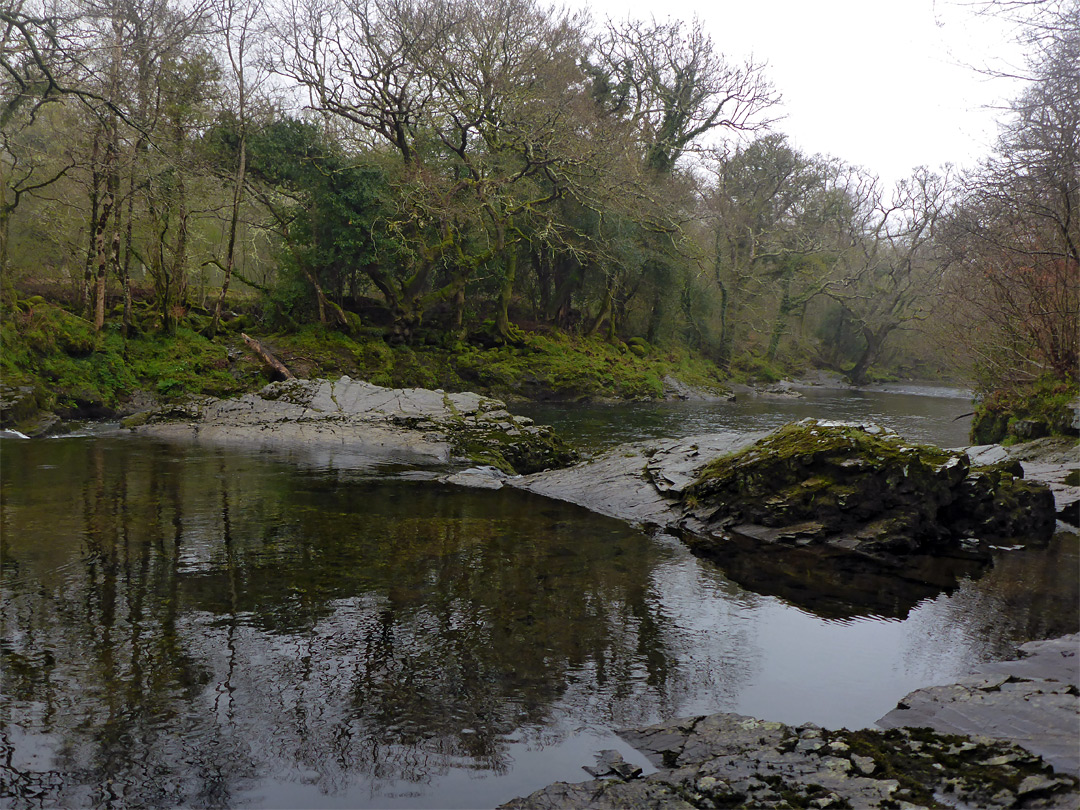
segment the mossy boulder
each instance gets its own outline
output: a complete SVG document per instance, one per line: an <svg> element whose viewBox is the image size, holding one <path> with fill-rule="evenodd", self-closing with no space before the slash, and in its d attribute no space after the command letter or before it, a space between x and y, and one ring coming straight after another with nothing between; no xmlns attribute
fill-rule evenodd
<svg viewBox="0 0 1080 810"><path fill-rule="evenodd" d="M968 547L1004 540L1024 542L1049 539L1055 525L1053 498L1048 488L1022 481L1019 467L972 470L966 453L906 443L891 431L874 425L858 425L809 419L783 427L748 448L708 463L683 495L684 506L710 530L698 543L706 545L730 534L798 546L820 544L877 557L958 550L965 540Z"/></svg>
<svg viewBox="0 0 1080 810"><path fill-rule="evenodd" d="M489 413L463 419L446 425L452 440L454 456L478 465L490 465L508 474L525 474L568 466L578 459L577 453L554 433L550 426L536 426L527 417L513 416L503 411L493 416Z"/></svg>
<svg viewBox="0 0 1080 810"><path fill-rule="evenodd" d="M37 392L30 386L10 386L0 385L0 429L10 429L31 437L43 435L49 432L59 420L56 415L40 407Z"/></svg>

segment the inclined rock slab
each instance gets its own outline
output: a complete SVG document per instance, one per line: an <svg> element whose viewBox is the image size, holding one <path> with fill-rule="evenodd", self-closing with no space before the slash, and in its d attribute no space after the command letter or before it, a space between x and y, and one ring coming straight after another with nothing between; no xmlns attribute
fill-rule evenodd
<svg viewBox="0 0 1080 810"><path fill-rule="evenodd" d="M508 810L608 810L639 807L660 810L727 807L768 808L782 807L916 809L936 802L961 807L1077 808L1080 796L1074 760L1060 761L1068 746L1076 752L1076 667L1078 635L1023 645L1023 659L984 665L978 674L945 688L944 707L967 718L965 728L941 722L936 714L907 712L906 718L916 724L850 731L822 729L810 723L797 727L726 713L686 718L621 732L620 737L643 753L659 770L640 779L634 771L607 770L608 778L572 783L560 782L502 806ZM1000 733L1017 725L1043 727L1043 737L1058 735L1062 748L1033 738ZM1004 719L992 711L958 711L983 706L985 695L1002 695L994 710L1008 709ZM1055 700L1043 706L1031 697L1053 695ZM931 690L920 690L904 700L912 703ZM1021 684L1041 682L1041 691Z"/></svg>
<svg viewBox="0 0 1080 810"><path fill-rule="evenodd" d="M948 685L920 689L903 698L896 708L877 721L878 726L885 729L906 726L928 727L944 733L978 734L1015 743L1042 757L1058 771L1076 776L1080 775L1080 633L1057 639L1033 642L1020 646L1021 659L1013 661L995 662L978 667L975 674Z"/></svg>
<svg viewBox="0 0 1080 810"><path fill-rule="evenodd" d="M544 496L580 505L600 514L618 518L637 526L671 527L683 519L684 514L676 498L685 486L692 482L702 467L716 456L742 449L767 434L727 432L688 437L626 444L565 469L542 472L510 480L507 484Z"/></svg>

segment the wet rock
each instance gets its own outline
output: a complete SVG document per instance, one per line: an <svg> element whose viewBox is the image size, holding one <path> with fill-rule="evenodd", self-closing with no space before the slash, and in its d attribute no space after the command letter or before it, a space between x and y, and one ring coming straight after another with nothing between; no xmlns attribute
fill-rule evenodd
<svg viewBox="0 0 1080 810"><path fill-rule="evenodd" d="M1080 633L1055 639L1028 643L1018 648L1022 657L1014 661L994 662L980 666L977 673L949 685L924 688L907 695L896 708L877 721L878 726L886 729L915 726L926 727L947 734L976 734L1015 743L1025 750L1041 757L1058 771L1075 776L1080 775L1080 750L1076 747L1080 734ZM997 764L1011 764L1011 759Z"/></svg>
<svg viewBox="0 0 1080 810"><path fill-rule="evenodd" d="M507 477L506 473L496 467L486 466L469 468L447 476L442 479L446 483L472 488L497 490L502 488Z"/></svg>
<svg viewBox="0 0 1080 810"><path fill-rule="evenodd" d="M626 762L618 751L609 749L598 752L595 766L584 766L583 770L597 778L613 777L628 780L638 778L644 770L640 767Z"/></svg>
<svg viewBox="0 0 1080 810"><path fill-rule="evenodd" d="M1002 449L1010 458L1021 462L1026 480L1035 480L1046 483L1052 492L1058 519L1073 526L1080 525L1080 474L1076 473L1080 465L1080 452L1075 439L1054 436L1039 439Z"/></svg>
<svg viewBox="0 0 1080 810"><path fill-rule="evenodd" d="M501 401L471 393L449 394L440 390L384 388L343 376L338 380L290 380L270 384L258 392L230 400L200 400L130 416L123 424L126 429L160 438L263 447L311 457L315 463L364 468L385 465L436 467L465 463L492 466L509 475L563 466L577 457L548 427L532 425L530 420L509 415Z"/></svg>
<svg viewBox="0 0 1080 810"><path fill-rule="evenodd" d="M782 381L762 388L757 392L761 395L774 398L793 399L803 398L803 395L794 383L789 381Z"/></svg>
<svg viewBox="0 0 1080 810"><path fill-rule="evenodd" d="M703 467L696 482L683 488L683 504L705 529L693 542L703 548L729 541L734 536L797 546L821 545L876 558L960 550L960 540L973 537L984 542L1006 539L1049 540L1055 524L1053 497L1045 485L1023 482L1021 468L1009 460L991 468L970 469L970 458L962 452L905 443L894 433L880 427L809 419L785 426L742 451L718 458ZM988 556L989 547L979 549Z"/></svg>
<svg viewBox="0 0 1080 810"><path fill-rule="evenodd" d="M631 807L680 808L754 807L885 808L940 806L937 796L962 806L987 807L998 801L1013 807L1024 797L1037 797L1042 807L1073 808L1078 795L1075 777L1050 772L1043 760L1007 743L943 734L925 729L860 730L856 731L795 728L728 713L676 720L619 734L659 768L657 772L633 781L595 780L578 784L560 783L502 806L513 810L571 808L578 810L602 810ZM1009 765L987 765L986 761L1001 756L1012 757ZM971 746L958 754L960 742Z"/></svg>
<svg viewBox="0 0 1080 810"><path fill-rule="evenodd" d="M732 401L736 398L731 392L718 389L701 388L689 385L669 375L665 375L661 380L664 391L664 399L672 401L701 401L705 402L726 401Z"/></svg>
<svg viewBox="0 0 1080 810"><path fill-rule="evenodd" d="M32 387L0 386L0 429L12 430L13 434L28 437L46 436L60 425L61 420L56 414L40 408L35 391Z"/></svg>
<svg viewBox="0 0 1080 810"><path fill-rule="evenodd" d="M718 455L733 452L748 446L766 433L747 434L728 432L627 444L567 468L527 476L513 481L511 485L540 495L581 505L597 513L619 518L638 526L677 527L687 516L676 497L695 478L701 468Z"/></svg>

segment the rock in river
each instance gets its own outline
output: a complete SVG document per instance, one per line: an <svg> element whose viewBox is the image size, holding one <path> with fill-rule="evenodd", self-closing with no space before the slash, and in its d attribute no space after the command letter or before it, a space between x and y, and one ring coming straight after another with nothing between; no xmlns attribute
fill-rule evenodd
<svg viewBox="0 0 1080 810"><path fill-rule="evenodd" d="M463 463L490 465L506 473L527 473L572 463L576 454L545 426L534 425L530 419L509 414L501 401L470 393L450 394L440 390L385 388L345 377L336 380L289 380L270 384L258 392L230 400L208 400L141 413L124 421L124 427L139 433L160 438L265 448L309 455L324 464L331 460L339 466L364 467L387 465L439 467Z"/></svg>
<svg viewBox="0 0 1080 810"><path fill-rule="evenodd" d="M1023 645L1024 660L985 664L980 675L962 679L958 684L913 692L878 723L879 728L829 730L810 724L794 726L726 713L676 719L648 727L623 730L618 736L645 755L657 771L648 775L616 765L599 771L603 778L573 784L561 782L503 805L506 810L611 810L634 807L673 810L696 808L874 808L892 810L940 807L1075 809L1080 798L1076 747L1080 702L1077 697L1077 635Z"/></svg>
<svg viewBox="0 0 1080 810"><path fill-rule="evenodd" d="M905 443L893 432L877 426L806 419L780 428L744 450L714 459L703 467L694 483L683 490L683 505L704 529L693 542L706 546L733 535L795 546L821 545L879 558L953 550L986 542L1048 540L1055 527L1054 499L1047 486L1024 481L1020 462L1007 460L988 467L972 467L967 453Z"/></svg>

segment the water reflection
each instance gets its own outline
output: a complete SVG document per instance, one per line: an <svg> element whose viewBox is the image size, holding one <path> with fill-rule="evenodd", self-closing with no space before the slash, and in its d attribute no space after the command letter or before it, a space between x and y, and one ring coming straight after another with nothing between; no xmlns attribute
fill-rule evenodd
<svg viewBox="0 0 1080 810"><path fill-rule="evenodd" d="M905 619L919 603L940 593L952 593L962 581L980 576L988 566L988 561L973 558L915 555L885 563L822 546L799 548L766 544L733 534L722 545L708 544L698 553L720 566L729 578L747 590L764 595L773 595L822 617L839 619L870 615L885 618Z"/></svg>
<svg viewBox="0 0 1080 810"><path fill-rule="evenodd" d="M418 482L364 480L348 473L300 471L264 458L134 441L72 439L3 443L0 500L3 683L0 710L0 796L12 807L491 806L554 780L585 778L579 768L597 748L618 747L614 729L697 712L732 710L793 722L859 725L873 721L913 687L951 676L1028 633L1075 629L1075 541L1048 552L1015 552L983 579L963 579L955 595L926 597L904 622L868 618L838 623L735 585L718 566L694 558L673 538L653 540L614 521L516 491L470 492Z"/></svg>

